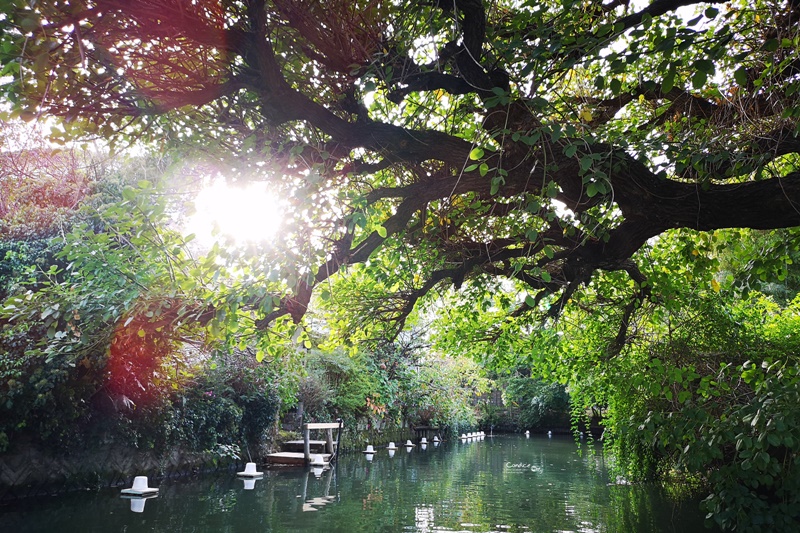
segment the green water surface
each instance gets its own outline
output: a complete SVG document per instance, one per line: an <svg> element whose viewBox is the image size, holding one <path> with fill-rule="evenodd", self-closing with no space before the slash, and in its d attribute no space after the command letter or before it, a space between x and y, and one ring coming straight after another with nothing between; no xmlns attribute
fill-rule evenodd
<svg viewBox="0 0 800 533"><path fill-rule="evenodd" d="M0 531L18 533L37 531L61 533L84 532L326 532L633 532L642 533L706 531L697 500L676 502L657 487L610 483L602 452L588 453L590 445L579 446L568 438L498 436L475 442L447 442L438 447L414 448L409 454L403 447L392 457L381 448L371 462L362 454L344 455L335 467L318 474L306 468L271 469L249 489L233 474L207 476L188 480L163 480L157 498L145 500L142 513L130 509L143 504L120 498L119 489L77 493L29 501L0 511Z"/></svg>

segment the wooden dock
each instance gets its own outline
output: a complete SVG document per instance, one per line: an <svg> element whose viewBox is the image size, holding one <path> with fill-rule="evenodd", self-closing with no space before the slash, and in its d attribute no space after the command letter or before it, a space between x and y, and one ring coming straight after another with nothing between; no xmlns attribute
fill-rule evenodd
<svg viewBox="0 0 800 533"><path fill-rule="evenodd" d="M283 443L284 451L291 452L303 452L305 444L304 440L291 440ZM327 441L323 440L317 440L309 439L309 446L311 454L320 453L325 453L327 449ZM334 447L338 444L334 439L333 443Z"/></svg>
<svg viewBox="0 0 800 533"><path fill-rule="evenodd" d="M308 465L311 460L312 448L315 455L322 455L324 462L329 463L336 454L338 442L333 439L333 429L341 429L341 421L334 423L307 423L303 425L303 440L288 441L284 446L284 451L268 454L266 459L269 464L292 465ZM312 440L309 433L313 430L326 430L326 440ZM296 451L298 446L302 446L302 452Z"/></svg>
<svg viewBox="0 0 800 533"><path fill-rule="evenodd" d="M267 455L267 462L270 464L275 464L295 466L305 466L307 463L304 453L298 452L291 452L283 451L272 453ZM329 462L332 454L321 454L325 463Z"/></svg>

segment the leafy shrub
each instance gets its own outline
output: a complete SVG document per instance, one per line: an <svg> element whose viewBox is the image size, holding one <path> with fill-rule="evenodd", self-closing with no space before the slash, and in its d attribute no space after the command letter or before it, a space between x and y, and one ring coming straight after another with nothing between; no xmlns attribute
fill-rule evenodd
<svg viewBox="0 0 800 533"><path fill-rule="evenodd" d="M536 428L555 425L564 425L564 421L569 419L570 407L570 398L564 385L557 383L547 383L539 379L517 374L510 377L503 381L505 386L504 395L504 400L507 405L513 405L517 410L516 423L519 429Z"/></svg>

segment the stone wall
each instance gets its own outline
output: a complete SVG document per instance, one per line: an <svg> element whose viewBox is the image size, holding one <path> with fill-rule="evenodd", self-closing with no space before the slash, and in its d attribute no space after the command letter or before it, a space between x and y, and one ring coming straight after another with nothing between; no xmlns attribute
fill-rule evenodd
<svg viewBox="0 0 800 533"><path fill-rule="evenodd" d="M198 453L173 450L167 453L156 453L118 447L88 451L78 450L68 455L54 455L42 450L30 447L13 453L0 455L0 503L23 498L61 493L74 490L93 489L115 486L130 486L135 475L145 475L154 480L186 476L221 469L230 469L241 464L232 458L224 457L209 453Z"/></svg>

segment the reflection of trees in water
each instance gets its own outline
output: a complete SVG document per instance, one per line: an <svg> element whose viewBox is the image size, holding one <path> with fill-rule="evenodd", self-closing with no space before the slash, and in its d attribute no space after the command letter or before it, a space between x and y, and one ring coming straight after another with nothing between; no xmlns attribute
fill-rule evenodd
<svg viewBox="0 0 800 533"><path fill-rule="evenodd" d="M702 525L702 515L695 513L690 523L677 524L689 503L674 508L662 492L649 486L609 485L602 454L578 453L572 440L499 437L471 443L448 442L437 448L401 450L392 458L382 449L370 463L361 454L342 457L340 464L315 476L313 470L301 468L267 470L251 491L243 489L243 482L230 475L184 481L169 480L154 484L162 489L158 498L148 501L145 513L130 513L127 501L117 500L118 494L75 495L53 513L32 513L23 517L11 515L24 525L19 531L57 530L61 533L92 531L150 530L167 531L300 531L349 532L454 530L488 531L507 525L506 531L552 531L556 530L650 532L680 530L684 533ZM86 524L96 524L98 516L104 516L102 526L92 529Z"/></svg>

